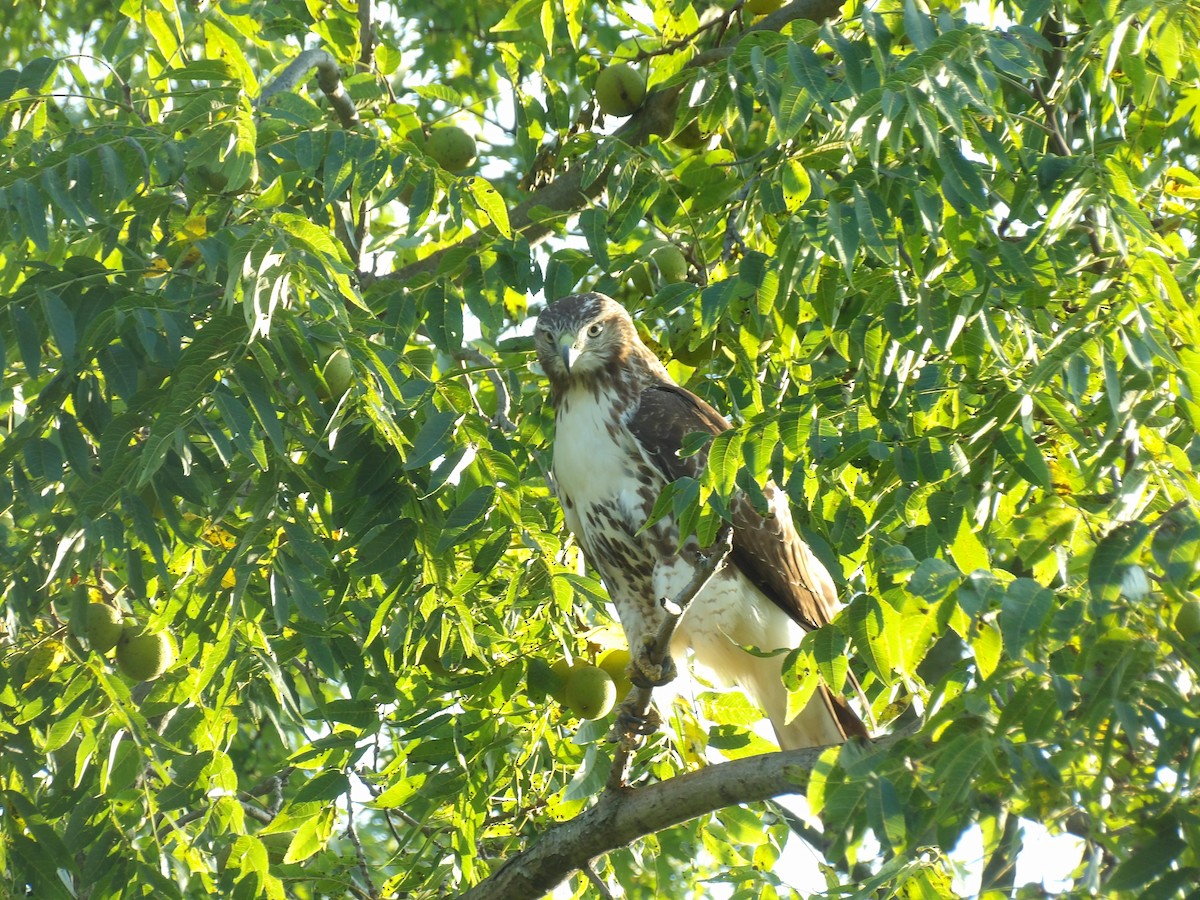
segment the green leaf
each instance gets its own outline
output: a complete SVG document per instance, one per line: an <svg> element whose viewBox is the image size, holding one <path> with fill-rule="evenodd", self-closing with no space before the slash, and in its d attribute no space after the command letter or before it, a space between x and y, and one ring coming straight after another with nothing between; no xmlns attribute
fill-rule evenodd
<svg viewBox="0 0 1200 900"><path fill-rule="evenodd" d="M937 756L933 777L938 785L938 808L944 812L950 810L960 799L969 793L978 770L990 756L990 737L980 729L975 729L968 733L959 735L941 748Z"/></svg>
<svg viewBox="0 0 1200 900"><path fill-rule="evenodd" d="M1096 547L1088 567L1088 585L1093 597L1098 601L1106 604L1113 603L1120 597L1123 579L1130 563L1136 556L1149 533L1149 527L1140 521L1121 524L1104 537Z"/></svg>
<svg viewBox="0 0 1200 900"><path fill-rule="evenodd" d="M959 523L959 527L950 551L959 569L964 572L969 572L979 569L988 569L990 562L987 551L971 527L968 517L964 516Z"/></svg>
<svg viewBox="0 0 1200 900"><path fill-rule="evenodd" d="M810 655L801 647L790 652L783 668L783 680L788 693L785 712L785 722L790 722L806 708L820 684L819 672Z"/></svg>
<svg viewBox="0 0 1200 900"><path fill-rule="evenodd" d="M455 507L444 523L442 533L435 548L435 553L441 554L459 543L465 531L477 522L487 516L495 503L496 489L488 484L475 489L459 504Z"/></svg>
<svg viewBox="0 0 1200 900"><path fill-rule="evenodd" d="M289 864L303 861L324 848L332 832L335 821L336 810L331 806L304 821L298 829L284 857L284 863Z"/></svg>
<svg viewBox="0 0 1200 900"><path fill-rule="evenodd" d="M739 429L731 429L712 437L708 453L706 482L710 477L713 489L720 497L728 497L732 492L742 459L742 446L746 435Z"/></svg>
<svg viewBox="0 0 1200 900"><path fill-rule="evenodd" d="M841 694L844 689L849 668L849 645L847 637L835 626L824 626L806 634L800 646L810 652L823 682L836 694Z"/></svg>
<svg viewBox="0 0 1200 900"><path fill-rule="evenodd" d="M906 585L907 592L933 603L939 603L963 576L957 568L937 558L928 558L920 562Z"/></svg>
<svg viewBox="0 0 1200 900"><path fill-rule="evenodd" d="M878 837L885 842L893 853L902 853L907 843L907 828L903 806L893 784L887 778L881 778L867 798L868 812Z"/></svg>
<svg viewBox="0 0 1200 900"><path fill-rule="evenodd" d="M857 657L867 663L872 672L885 684L891 683L895 666L888 630L895 622L896 615L890 606L869 595L860 595L848 606L847 615L850 632L857 650Z"/></svg>
<svg viewBox="0 0 1200 900"><path fill-rule="evenodd" d="M1151 544L1151 550L1154 560L1161 568L1165 578L1178 588L1183 589L1189 587L1200 569L1200 524L1190 508L1175 511L1164 517L1155 530Z"/></svg>
<svg viewBox="0 0 1200 900"><path fill-rule="evenodd" d="M563 798L568 801L585 799L594 796L602 790L606 782L611 765L611 758L594 742L587 746L583 761L576 773L567 786Z"/></svg>
<svg viewBox="0 0 1200 900"><path fill-rule="evenodd" d="M1171 868L1188 846L1171 822L1163 824L1150 839L1138 844L1130 855L1114 869L1104 884L1106 891L1112 892L1136 890Z"/></svg>
<svg viewBox="0 0 1200 900"><path fill-rule="evenodd" d="M349 780L343 772L332 770L328 770L319 773L300 785L290 800L291 803L302 803L314 801L332 803L343 797L349 789Z"/></svg>
<svg viewBox="0 0 1200 900"><path fill-rule="evenodd" d="M1008 585L1002 598L998 621L1004 644L1011 656L1016 658L1024 651L1031 639L1044 624L1052 611L1054 603L1054 593L1029 578L1018 578Z"/></svg>
<svg viewBox="0 0 1200 900"><path fill-rule="evenodd" d="M995 446L1003 458L1012 465L1017 474L1031 484L1047 489L1052 489L1052 479L1050 471L1038 446L1026 432L1018 426L1006 426L999 430L995 438Z"/></svg>
<svg viewBox="0 0 1200 900"><path fill-rule="evenodd" d="M936 29L930 20L929 15L923 5L918 5L917 0L904 0L903 9L903 20L905 33L919 52L928 49L937 35Z"/></svg>
<svg viewBox="0 0 1200 900"><path fill-rule="evenodd" d="M608 253L608 215L602 208L592 207L585 210L580 214L579 225L591 254L599 268L603 271L608 271L610 264Z"/></svg>
<svg viewBox="0 0 1200 900"><path fill-rule="evenodd" d="M404 470L410 471L427 465L438 457L446 454L450 449L452 436L461 416L455 411L434 411L429 413L414 441L413 446L404 463Z"/></svg>

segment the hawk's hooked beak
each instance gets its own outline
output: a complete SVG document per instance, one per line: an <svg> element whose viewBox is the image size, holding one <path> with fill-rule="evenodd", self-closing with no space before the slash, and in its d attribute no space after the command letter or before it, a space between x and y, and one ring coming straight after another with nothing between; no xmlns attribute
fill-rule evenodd
<svg viewBox="0 0 1200 900"><path fill-rule="evenodd" d="M559 354L568 372L570 371L582 352L577 345L576 335L569 333L564 333L559 336L557 341L558 345Z"/></svg>

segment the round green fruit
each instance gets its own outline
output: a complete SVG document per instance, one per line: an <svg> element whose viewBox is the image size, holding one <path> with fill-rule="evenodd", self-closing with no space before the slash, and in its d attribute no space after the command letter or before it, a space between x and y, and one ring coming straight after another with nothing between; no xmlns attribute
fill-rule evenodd
<svg viewBox="0 0 1200 900"><path fill-rule="evenodd" d="M672 244L667 244L652 251L651 256L658 268L663 280L668 284L679 283L686 280L688 266L686 258L680 249Z"/></svg>
<svg viewBox="0 0 1200 900"><path fill-rule="evenodd" d="M601 718L611 710L616 700L616 687L610 675L599 667L590 665L580 665L573 668L567 681L564 694L564 702L579 718L592 720Z"/></svg>
<svg viewBox="0 0 1200 900"><path fill-rule="evenodd" d="M636 69L626 63L617 63L607 67L598 74L595 84L595 96L603 114L621 117L630 115L642 105L646 94L646 81Z"/></svg>
<svg viewBox="0 0 1200 900"><path fill-rule="evenodd" d="M116 646L116 659L118 667L125 675L137 681L150 681L163 674L173 661L173 651L168 636L161 632L144 632L137 626L126 626Z"/></svg>
<svg viewBox="0 0 1200 900"><path fill-rule="evenodd" d="M744 7L745 10L755 15L766 15L779 9L783 4L783 0L746 0Z"/></svg>
<svg viewBox="0 0 1200 900"><path fill-rule="evenodd" d="M1180 610L1175 619L1175 628L1178 634L1185 640L1194 642L1200 639L1200 601L1193 600L1185 603Z"/></svg>
<svg viewBox="0 0 1200 900"><path fill-rule="evenodd" d="M332 397L342 397L350 387L353 377L353 368L348 352L343 348L338 348L332 352L326 361L322 371L322 376L330 391Z"/></svg>
<svg viewBox="0 0 1200 900"><path fill-rule="evenodd" d="M642 295L649 296L655 294L655 287L650 269L646 262L640 261L629 268L626 273L636 291Z"/></svg>
<svg viewBox="0 0 1200 900"><path fill-rule="evenodd" d="M90 646L95 652L106 654L117 645L124 631L121 614L118 610L106 604L93 602L88 604L86 611L86 635Z"/></svg>
<svg viewBox="0 0 1200 900"><path fill-rule="evenodd" d="M628 668L631 662L631 653L626 649L615 648L607 651L598 658L597 665L610 676L614 683L618 698L628 694L632 687L632 683L629 677Z"/></svg>
<svg viewBox="0 0 1200 900"><path fill-rule="evenodd" d="M444 169L451 172L459 172L466 169L475 160L477 149L476 142L467 132L456 126L445 126L432 129L425 145L426 153Z"/></svg>
<svg viewBox="0 0 1200 900"><path fill-rule="evenodd" d="M565 703L566 688L573 667L571 663L565 659L560 659L550 666L551 672L555 679L557 686L549 691L550 696L560 703Z"/></svg>

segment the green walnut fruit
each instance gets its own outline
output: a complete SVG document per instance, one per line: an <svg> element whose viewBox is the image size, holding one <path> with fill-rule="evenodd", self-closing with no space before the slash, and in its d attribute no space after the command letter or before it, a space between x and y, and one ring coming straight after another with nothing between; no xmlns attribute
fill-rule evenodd
<svg viewBox="0 0 1200 900"><path fill-rule="evenodd" d="M630 65L623 63L617 63L607 67L598 74L595 84L595 96L603 114L621 117L630 115L642 105L646 95L646 82L642 75Z"/></svg>
<svg viewBox="0 0 1200 900"><path fill-rule="evenodd" d="M669 284L682 282L686 279L688 266L686 258L680 249L672 244L667 244L652 251L651 256L657 266L663 281Z"/></svg>
<svg viewBox="0 0 1200 900"><path fill-rule="evenodd" d="M456 126L441 126L433 129L425 143L425 149L428 155L444 169L451 172L459 172L466 169L475 160L477 149L476 142L467 132Z"/></svg>
<svg viewBox="0 0 1200 900"><path fill-rule="evenodd" d="M583 719L592 720L601 718L611 710L616 700L616 687L610 675L598 666L586 665L574 666L567 681L564 693L564 703L578 716Z"/></svg>
<svg viewBox="0 0 1200 900"><path fill-rule="evenodd" d="M93 602L88 604L86 611L86 634L89 644L93 650L101 654L106 654L117 645L124 631L121 614L118 610L106 604Z"/></svg>
<svg viewBox="0 0 1200 900"><path fill-rule="evenodd" d="M326 361L322 370L322 376L333 398L339 398L344 395L351 385L353 378L353 369L348 352L343 348L338 348L332 352Z"/></svg>
<svg viewBox="0 0 1200 900"><path fill-rule="evenodd" d="M600 656L597 662L598 667L607 673L613 681L617 696L621 697L628 694L633 687L627 671L631 661L631 653L626 649L610 649Z"/></svg>
<svg viewBox="0 0 1200 900"><path fill-rule="evenodd" d="M636 291L642 295L649 296L655 293L655 286L650 269L646 262L640 261L629 268L626 273Z"/></svg>
<svg viewBox="0 0 1200 900"><path fill-rule="evenodd" d="M116 646L116 659L118 667L125 675L137 681L150 681L163 674L173 661L173 651L168 636L162 632L145 632L138 625L126 626Z"/></svg>
<svg viewBox="0 0 1200 900"><path fill-rule="evenodd" d="M1175 619L1175 628L1178 634L1185 640L1195 642L1200 640L1200 601L1193 600L1185 603L1180 610Z"/></svg>
<svg viewBox="0 0 1200 900"><path fill-rule="evenodd" d="M565 659L560 659L550 666L551 672L556 682L556 686L549 691L551 697L560 703L565 703L565 695L567 683L568 683L573 665Z"/></svg>
<svg viewBox="0 0 1200 900"><path fill-rule="evenodd" d="M766 15L779 9L783 4L783 0L745 0L744 9L754 15Z"/></svg>

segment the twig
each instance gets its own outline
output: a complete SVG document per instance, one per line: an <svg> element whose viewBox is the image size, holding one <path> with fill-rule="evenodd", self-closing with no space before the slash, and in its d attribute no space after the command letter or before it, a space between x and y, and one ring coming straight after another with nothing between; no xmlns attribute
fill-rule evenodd
<svg viewBox="0 0 1200 900"><path fill-rule="evenodd" d="M249 796L258 797L270 794L271 800L266 807L273 813L277 813L283 803L283 789L295 768L294 766L287 766L278 773L264 778L254 785L242 792Z"/></svg>
<svg viewBox="0 0 1200 900"><path fill-rule="evenodd" d="M614 896L590 864L585 864L582 868L583 873L591 883L602 900L614 900Z"/></svg>
<svg viewBox="0 0 1200 900"><path fill-rule="evenodd" d="M358 0L358 9L360 52L358 66L361 71L370 72L374 66L374 28L372 18L372 0ZM365 242L367 237L370 207L365 196L359 205L354 233L354 257L355 267L359 268Z"/></svg>
<svg viewBox="0 0 1200 900"><path fill-rule="evenodd" d="M370 897L374 900L379 900L380 895L374 883L370 873L370 868L367 862L364 849L358 835L354 822L354 809L351 794L346 792L347 822L345 833L355 850L359 870Z"/></svg>
<svg viewBox="0 0 1200 900"><path fill-rule="evenodd" d="M273 813L246 799L239 796L239 802L242 807L243 811L246 815L264 825L270 824L275 817Z"/></svg>
<svg viewBox="0 0 1200 900"><path fill-rule="evenodd" d="M365 71L369 71L373 68L374 50L374 32L372 18L372 5L371 0L358 0L357 6L358 10L360 48L359 68Z"/></svg>
<svg viewBox="0 0 1200 900"><path fill-rule="evenodd" d="M743 207L743 202L739 202L731 210L726 220L723 255L724 259L731 260L745 254L746 246L740 235L735 221L736 211L740 211ZM744 201L749 194L752 181L747 181L738 192L738 201Z"/></svg>
<svg viewBox="0 0 1200 900"><path fill-rule="evenodd" d="M336 59L327 51L320 49L310 49L302 52L269 84L261 92L255 103L256 108L263 106L277 93L294 90L313 68L317 69L318 85L327 98L344 127L349 128L359 125L360 119L352 101L342 86L341 75Z"/></svg>
<svg viewBox="0 0 1200 900"><path fill-rule="evenodd" d="M455 359L462 363L471 362L480 366L483 373L491 382L496 393L496 412L490 419L491 425L509 433L516 431L517 427L508 416L511 403L508 388L496 368L496 363L476 348L467 345L453 352ZM482 414L486 414L476 399L476 405Z"/></svg>
<svg viewBox="0 0 1200 900"><path fill-rule="evenodd" d="M700 557L698 566L688 583L674 598L662 600L666 612L650 652L650 663L660 665L670 658L670 642L681 619L690 604L721 567L732 548L732 528L727 524L723 524L710 550ZM608 791L620 790L627 784L632 754L640 743L641 736L631 729L621 727L622 716L614 727L618 745L606 785ZM652 688L635 686L622 704L622 712L631 721L645 720L649 710Z"/></svg>

